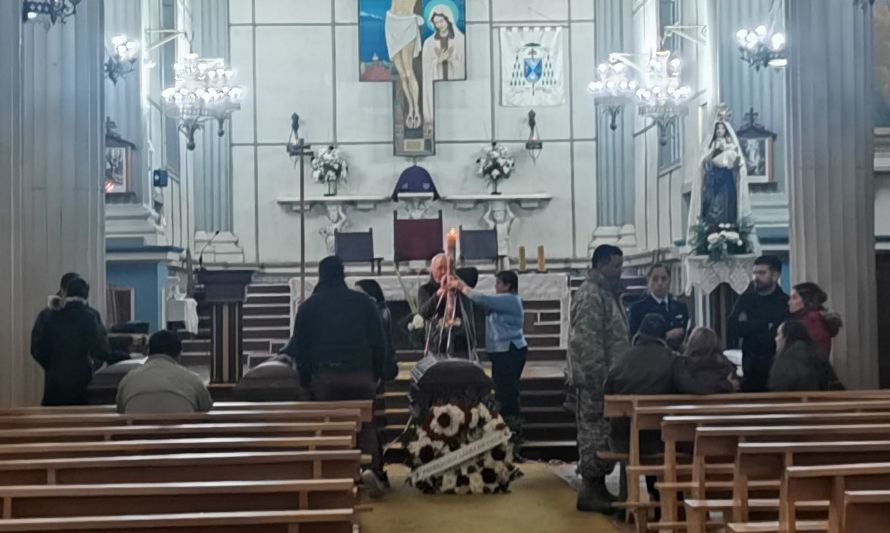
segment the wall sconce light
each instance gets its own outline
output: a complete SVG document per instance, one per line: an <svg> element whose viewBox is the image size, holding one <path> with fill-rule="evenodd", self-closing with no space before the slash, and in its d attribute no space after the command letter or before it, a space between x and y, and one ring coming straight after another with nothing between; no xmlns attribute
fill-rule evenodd
<svg viewBox="0 0 890 533"><path fill-rule="evenodd" d="M543 149L543 145L537 128L536 113L534 110L530 110L528 114L528 125L530 129L530 133L528 139L525 144L525 148L535 165Z"/></svg>
<svg viewBox="0 0 890 533"><path fill-rule="evenodd" d="M65 23L68 18L75 15L77 6L81 0L23 0L22 22L34 22L43 21L47 27L51 24L55 24L56 22Z"/></svg>
<svg viewBox="0 0 890 533"><path fill-rule="evenodd" d="M128 40L127 35L117 35L111 39L111 49L104 65L105 72L111 81L116 85L118 81L127 75L135 71L135 64L138 58L139 49L139 45L136 41Z"/></svg>

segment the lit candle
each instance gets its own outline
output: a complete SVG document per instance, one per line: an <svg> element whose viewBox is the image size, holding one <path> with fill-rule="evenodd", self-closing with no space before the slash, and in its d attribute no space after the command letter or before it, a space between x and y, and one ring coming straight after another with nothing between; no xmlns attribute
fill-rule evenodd
<svg viewBox="0 0 890 533"><path fill-rule="evenodd" d="M539 244L538 249L538 272L546 272L545 260L544 251L544 246Z"/></svg>
<svg viewBox="0 0 890 533"><path fill-rule="evenodd" d="M526 272L526 250L524 246L519 246L519 272Z"/></svg>

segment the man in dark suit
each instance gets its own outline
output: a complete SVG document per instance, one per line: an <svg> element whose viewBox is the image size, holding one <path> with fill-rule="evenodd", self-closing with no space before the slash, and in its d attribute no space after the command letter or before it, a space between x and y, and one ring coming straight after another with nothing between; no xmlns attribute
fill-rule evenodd
<svg viewBox="0 0 890 533"><path fill-rule="evenodd" d="M686 338L689 322L689 313L686 304L675 299L669 292L671 279L669 270L664 264L656 263L650 269L647 276L648 292L637 302L630 307L629 318L629 330L631 337L636 335L645 316L654 313L662 316L667 324L666 342L673 350L678 350Z"/></svg>

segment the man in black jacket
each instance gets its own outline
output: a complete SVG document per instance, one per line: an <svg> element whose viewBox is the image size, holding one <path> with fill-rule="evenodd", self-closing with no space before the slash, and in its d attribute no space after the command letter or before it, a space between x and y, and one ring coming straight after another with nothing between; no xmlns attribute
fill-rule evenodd
<svg viewBox="0 0 890 533"><path fill-rule="evenodd" d="M311 390L317 401L361 400L375 400L378 381L382 376L384 356L383 333L377 311L369 298L363 294L348 288L345 282L343 262L333 255L319 263L319 281L311 297L301 304L295 317L293 335L283 352L295 359L301 384ZM371 468L362 475L372 498L381 496L383 465L382 453L374 423L363 423L358 438L360 449L372 457Z"/></svg>
<svg viewBox="0 0 890 533"><path fill-rule="evenodd" d="M112 355L106 333L97 312L88 305L89 285L83 279L76 277L67 283L61 307L45 316L41 333L31 340L37 344L32 347L32 354L45 373L43 405L81 405L89 403L87 388L93 376L93 361L112 363L119 360Z"/></svg>
<svg viewBox="0 0 890 533"><path fill-rule="evenodd" d="M80 277L78 273L70 272L63 275L60 281L59 290L48 298L48 305L38 315L32 328L31 339L31 347L30 351L33 357L37 357L41 341L45 334L46 329L54 313L62 308L64 299L66 294L66 287L70 281ZM101 323L101 318L98 313L93 308L87 308L93 311L98 322Z"/></svg>
<svg viewBox="0 0 890 533"><path fill-rule="evenodd" d="M769 255L755 259L752 286L738 300L728 320L728 346L735 347L741 345L743 374L741 391L748 392L767 392L769 374L776 351L775 339L779 325L789 318L788 301L789 297L781 288L778 283L781 276L782 264L777 257Z"/></svg>
<svg viewBox="0 0 890 533"><path fill-rule="evenodd" d="M665 320L667 324L666 342L673 350L678 350L685 340L689 322L689 314L687 305L675 299L669 292L671 279L669 269L661 263L656 263L649 270L647 277L648 291L642 298L630 307L628 322L629 322L629 332L632 337L638 332L643 319L646 315L653 313L661 315Z"/></svg>

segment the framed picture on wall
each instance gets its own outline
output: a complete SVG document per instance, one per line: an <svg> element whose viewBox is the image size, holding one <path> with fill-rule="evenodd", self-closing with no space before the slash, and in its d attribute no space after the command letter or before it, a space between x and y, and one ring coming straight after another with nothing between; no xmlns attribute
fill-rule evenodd
<svg viewBox="0 0 890 533"><path fill-rule="evenodd" d="M746 167L748 180L749 183L772 183L774 179L773 175L774 155L774 144L777 134L756 123L757 114L752 108L745 116L747 120L747 124L736 132L739 139L740 148L744 159L743 163Z"/></svg>
<svg viewBox="0 0 890 533"><path fill-rule="evenodd" d="M104 189L106 194L128 193L133 190L132 177L132 168L133 152L137 146L119 136L115 129L115 124L110 119L106 119Z"/></svg>

